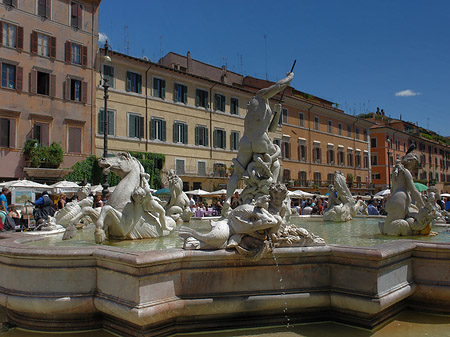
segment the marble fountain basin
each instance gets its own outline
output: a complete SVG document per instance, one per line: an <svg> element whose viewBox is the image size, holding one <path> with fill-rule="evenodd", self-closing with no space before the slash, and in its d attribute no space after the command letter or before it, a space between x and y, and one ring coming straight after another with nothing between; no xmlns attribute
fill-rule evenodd
<svg viewBox="0 0 450 337"><path fill-rule="evenodd" d="M400 239L377 238L375 243L359 244L357 238L372 235L367 228L375 227L379 219L373 219L364 224L359 223L361 235L350 232L341 224L341 233L357 244L334 242L320 233L320 226L335 226L312 218L303 226L331 243L325 246L280 248L274 250L274 256L268 256L256 262L244 259L233 251L185 251L175 244L171 247L170 238L151 240L152 249L142 241L96 245L87 230L73 240L61 243L56 235L51 238L31 236L21 233L0 233L0 261L2 273L0 280L0 305L7 308L8 320L20 327L46 331L67 331L103 328L126 336L169 335L178 332L189 332L285 324L287 319L291 323L323 321L341 322L371 329L407 307L420 310L446 314L450 313L450 246L447 242ZM446 228L437 236L446 241ZM302 221L293 218L291 222Z"/></svg>

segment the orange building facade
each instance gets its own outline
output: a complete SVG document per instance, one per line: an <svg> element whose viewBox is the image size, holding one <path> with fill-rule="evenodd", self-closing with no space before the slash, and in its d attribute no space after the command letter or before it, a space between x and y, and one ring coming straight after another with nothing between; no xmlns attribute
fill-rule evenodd
<svg viewBox="0 0 450 337"><path fill-rule="evenodd" d="M1 63L0 108L0 150L2 161L1 179L9 179L27 176L39 178L34 170L27 170L21 151L27 139L35 139L45 146L55 142L60 144L64 152L63 168L70 168L74 163L83 159L93 152L94 146L92 128L92 118L95 105L95 89L93 85L95 70L92 66L98 47L98 8L100 0L87 1L45 0L14 0L0 3L0 59ZM61 172L46 172L54 178Z"/></svg>

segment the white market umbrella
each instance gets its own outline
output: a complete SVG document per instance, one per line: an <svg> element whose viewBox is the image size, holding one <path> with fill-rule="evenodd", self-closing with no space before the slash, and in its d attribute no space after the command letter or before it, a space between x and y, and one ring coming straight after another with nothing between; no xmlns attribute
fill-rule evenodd
<svg viewBox="0 0 450 337"><path fill-rule="evenodd" d="M29 189L37 191L42 191L49 190L52 188L46 184L42 184L38 183L25 179L22 180L17 180L8 182L4 185L9 189L11 190L18 189Z"/></svg>
<svg viewBox="0 0 450 337"><path fill-rule="evenodd" d="M443 193L439 195L442 197L450 198L450 194L448 193Z"/></svg>
<svg viewBox="0 0 450 337"><path fill-rule="evenodd" d="M391 193L390 189L386 189L381 191L380 191L375 194L374 196L388 196L390 193L391 195Z"/></svg>
<svg viewBox="0 0 450 337"><path fill-rule="evenodd" d="M226 189L220 189L222 190L218 190L216 191L210 192L204 195L205 196L211 197L216 196L226 195L227 191Z"/></svg>
<svg viewBox="0 0 450 337"><path fill-rule="evenodd" d="M185 194L192 195L202 196L205 195L209 194L210 192L200 189L196 189L194 190L185 192Z"/></svg>
<svg viewBox="0 0 450 337"><path fill-rule="evenodd" d="M55 194L66 193L77 193L80 188L80 186L74 182L64 180L51 185L50 186Z"/></svg>
<svg viewBox="0 0 450 337"><path fill-rule="evenodd" d="M289 191L288 196L291 198L311 198L315 196L314 194L310 193L300 190L296 190L294 191Z"/></svg>

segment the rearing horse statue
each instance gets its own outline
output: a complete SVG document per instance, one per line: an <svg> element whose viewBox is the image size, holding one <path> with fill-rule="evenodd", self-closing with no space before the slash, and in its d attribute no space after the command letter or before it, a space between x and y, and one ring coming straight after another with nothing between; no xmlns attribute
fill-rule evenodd
<svg viewBox="0 0 450 337"><path fill-rule="evenodd" d="M123 239L137 239L152 238L167 235L174 229L175 223L173 219L166 217L164 209L151 194L148 182L148 177L139 161L128 153L120 153L115 157L103 158L99 159L99 166L103 168L103 173L113 172L119 176L121 180L110 197L106 204L102 209L96 221L95 238L96 243L102 243L106 238Z"/></svg>

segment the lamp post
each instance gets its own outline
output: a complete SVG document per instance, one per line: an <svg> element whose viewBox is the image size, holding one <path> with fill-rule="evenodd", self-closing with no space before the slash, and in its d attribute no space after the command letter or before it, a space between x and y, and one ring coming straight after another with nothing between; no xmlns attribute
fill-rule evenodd
<svg viewBox="0 0 450 337"><path fill-rule="evenodd" d="M110 48L107 39L104 48L104 54L102 60L102 68L103 68L101 72L102 76L102 85L104 92L104 118L103 131L104 135L103 154L103 158L106 158L108 154L108 120L107 105L109 96L108 94L108 90L110 86L108 83L108 77L106 79L104 66L111 64L111 58L108 54ZM107 174L103 174L103 185L102 183L103 189L102 193L103 195L103 200L108 192Z"/></svg>
<svg viewBox="0 0 450 337"><path fill-rule="evenodd" d="M391 140L388 135L386 138L386 140L388 144L388 148L387 152L388 158L387 157L388 165L388 173L389 189L391 189L391 180L390 163L390 156L391 154L390 150L391 144Z"/></svg>

